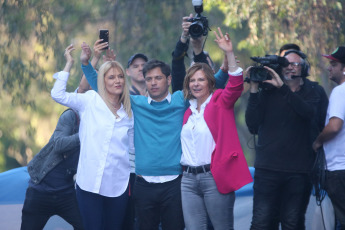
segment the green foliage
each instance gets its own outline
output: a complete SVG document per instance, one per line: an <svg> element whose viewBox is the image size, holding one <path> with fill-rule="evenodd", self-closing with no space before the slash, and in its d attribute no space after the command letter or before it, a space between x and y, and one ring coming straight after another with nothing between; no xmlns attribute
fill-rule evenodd
<svg viewBox="0 0 345 230"><path fill-rule="evenodd" d="M219 8L225 15L224 23L228 26L235 29L249 29L249 35L243 40L238 43L238 48L250 50L252 55L263 55L267 53L276 53L280 46L286 43L296 43L300 45L303 51L307 53L312 64L318 67L320 53L328 52L337 46L345 42L345 21L343 15L344 1L332 0L327 1L305 0L286 1L282 0L259 1L241 0L215 0L213 1L207 1L207 10L215 7Z"/></svg>
<svg viewBox="0 0 345 230"><path fill-rule="evenodd" d="M43 123L49 128L44 135L46 140L54 128L44 122L32 125L32 120L42 112L42 107L52 111L41 118L45 121L49 121L53 116L55 124L58 113L63 110L62 106L57 110L51 110L55 105L51 99L42 104L37 104L41 98L50 98L48 93L51 88L51 74L62 67L64 62L62 54L69 39L82 30L88 21L81 21L79 17L93 18L93 14L100 15L102 11L99 7L91 11L92 7L97 1L52 1L45 0L27 1L4 0L0 2L0 31L1 35L0 48L0 97L3 110L1 114L0 127L0 141L1 157L0 171L26 164L32 157L32 152L36 153L42 145L39 140L43 137L37 135L37 130L40 130ZM73 88L77 86L72 80Z"/></svg>

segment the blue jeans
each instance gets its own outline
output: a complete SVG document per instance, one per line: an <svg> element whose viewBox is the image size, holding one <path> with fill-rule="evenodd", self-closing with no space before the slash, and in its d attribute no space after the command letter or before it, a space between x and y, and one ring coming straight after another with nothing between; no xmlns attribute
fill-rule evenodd
<svg viewBox="0 0 345 230"><path fill-rule="evenodd" d="M207 230L208 215L215 230L224 230L233 229L234 221L233 210L235 198L235 193L233 192L226 194L221 194L218 190L211 172L210 171L197 174L195 174L188 172L183 172L181 187L183 212L185 224L187 230Z"/></svg>
<svg viewBox="0 0 345 230"><path fill-rule="evenodd" d="M335 171L327 171L326 178L326 189L329 196L331 200L335 212L335 216L337 220L340 223L341 229L345 229L345 170L337 170Z"/></svg>
<svg viewBox="0 0 345 230"><path fill-rule="evenodd" d="M121 196L117 197L108 197L93 193L82 190L78 185L77 187L77 197L80 211L84 225L86 230L94 230L98 229L107 230L121 230L125 214L128 198L128 188Z"/></svg>
<svg viewBox="0 0 345 230"><path fill-rule="evenodd" d="M139 230L157 230L161 221L162 230L183 230L184 228L181 199L181 177L176 178L175 180L163 183L149 183L143 178L137 175L135 182L134 196L135 208L137 212L139 225Z"/></svg>
<svg viewBox="0 0 345 230"><path fill-rule="evenodd" d="M309 175L305 173L296 173L282 172L260 169L256 169L254 179L254 193L253 214L251 230L277 230L280 222L282 230L296 230L305 229L304 218L310 195L312 186L310 180Z"/></svg>
<svg viewBox="0 0 345 230"><path fill-rule="evenodd" d="M82 222L75 193L65 194L62 195L58 193L47 193L38 191L30 187L28 187L22 211L22 217L21 230L32 230L43 229L50 217L57 215L61 217L70 224L76 229L79 230L83 229Z"/></svg>

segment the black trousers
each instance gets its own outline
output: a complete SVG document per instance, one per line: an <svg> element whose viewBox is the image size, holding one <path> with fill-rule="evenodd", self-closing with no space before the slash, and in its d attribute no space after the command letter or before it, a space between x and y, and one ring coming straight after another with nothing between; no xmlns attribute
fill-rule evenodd
<svg viewBox="0 0 345 230"><path fill-rule="evenodd" d="M253 214L252 221L251 230L278 230L281 223L281 230L301 230L305 229L305 214L309 200L312 186L309 175L306 173L298 173L282 172L260 169L255 169L254 182Z"/></svg>
<svg viewBox="0 0 345 230"><path fill-rule="evenodd" d="M184 225L181 198L181 176L172 181L161 183L150 183L138 175L135 180L134 191L135 206L138 217L139 227L140 230L157 230L160 222L161 222L163 230L184 230Z"/></svg>
<svg viewBox="0 0 345 230"><path fill-rule="evenodd" d="M51 193L47 193L41 192L29 187L26 192L26 196L23 207L22 212L22 217L21 230L34 230L43 229L50 217L57 215L61 217L70 224L77 230L83 229L83 226L81 216L79 210L75 192L68 194Z"/></svg>
<svg viewBox="0 0 345 230"><path fill-rule="evenodd" d="M338 170L334 171L327 171L326 178L326 189L331 201L334 208L336 219L340 222L341 228L341 229L345 229L345 170Z"/></svg>
<svg viewBox="0 0 345 230"><path fill-rule="evenodd" d="M130 194L127 206L125 218L123 226L123 230L138 230L138 224L136 220L135 207L133 195L134 193L134 185L136 174L134 173L130 173L130 178L129 182L130 188Z"/></svg>

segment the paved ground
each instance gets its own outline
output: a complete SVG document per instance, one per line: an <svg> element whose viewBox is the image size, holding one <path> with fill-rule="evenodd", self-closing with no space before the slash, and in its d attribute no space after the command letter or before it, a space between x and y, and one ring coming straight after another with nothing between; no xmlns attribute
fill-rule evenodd
<svg viewBox="0 0 345 230"><path fill-rule="evenodd" d="M21 217L21 212L29 177L25 166L5 172L0 174L0 230L16 230L20 229ZM236 192L236 198L234 210L234 224L235 230L248 230L250 226L252 215L252 203L253 197L252 184L248 184ZM320 207L316 206L315 197L311 196L306 216L306 230L324 230L323 225ZM326 199L322 202L323 216L325 221L326 229L329 230L334 229L334 213L330 201L327 196ZM44 230L69 230L73 229L72 227L58 216L55 216L49 220ZM251 173L254 174L254 169L250 168Z"/></svg>
<svg viewBox="0 0 345 230"><path fill-rule="evenodd" d="M252 196L241 196L236 198L235 207L234 206L235 214L234 212L235 220L235 230L249 230L252 214ZM20 229L22 204L18 204L16 205L0 205L0 230L16 230ZM306 225L308 230L324 230L320 213L320 207L316 206L315 199L312 195L310 201L306 217ZM44 229L47 230L72 230L73 228L66 222L58 216L53 216L55 217L51 218ZM323 202L323 209L324 217L326 221L326 229L334 229L334 225L332 207L328 198Z"/></svg>

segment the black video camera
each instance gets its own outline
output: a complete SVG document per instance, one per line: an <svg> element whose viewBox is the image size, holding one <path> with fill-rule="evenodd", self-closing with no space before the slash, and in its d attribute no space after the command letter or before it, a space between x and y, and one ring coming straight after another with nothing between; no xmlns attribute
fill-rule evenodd
<svg viewBox="0 0 345 230"><path fill-rule="evenodd" d="M208 21L207 17L202 16L201 14L203 11L203 1L201 0L192 0L192 3L194 7L196 13L197 13L195 17L188 20L188 21L193 23L191 25L189 28L189 33L192 38L197 38L203 35L204 36L205 36L209 33L208 32L210 29L208 25Z"/></svg>
<svg viewBox="0 0 345 230"><path fill-rule="evenodd" d="M266 66L272 69L280 76L282 76L282 69L283 67L287 67L289 65L289 61L284 57L282 57L275 55L267 55L264 57L251 57L251 59L257 63L255 66L250 69L250 79L248 80L255 82L263 82L263 81L272 79L272 78L269 71L263 67Z"/></svg>

